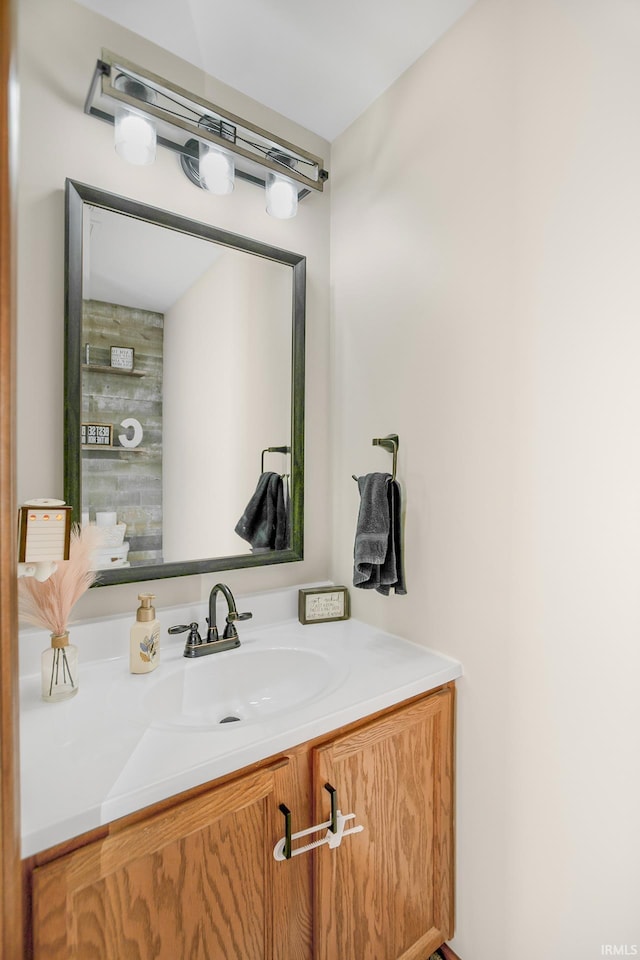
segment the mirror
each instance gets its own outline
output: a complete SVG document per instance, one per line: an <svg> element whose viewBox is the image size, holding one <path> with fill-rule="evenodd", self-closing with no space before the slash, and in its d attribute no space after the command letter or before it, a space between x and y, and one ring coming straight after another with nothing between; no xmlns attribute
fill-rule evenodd
<svg viewBox="0 0 640 960"><path fill-rule="evenodd" d="M105 544L98 563L102 585L301 560L303 555L305 257L69 180L66 186L65 390L65 499L74 509L74 519L104 525Z"/></svg>

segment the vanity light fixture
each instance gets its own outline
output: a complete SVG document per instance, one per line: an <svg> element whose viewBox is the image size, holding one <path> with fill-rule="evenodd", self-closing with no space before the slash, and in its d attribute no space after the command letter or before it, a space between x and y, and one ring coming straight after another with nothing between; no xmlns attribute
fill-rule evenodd
<svg viewBox="0 0 640 960"><path fill-rule="evenodd" d="M85 113L115 125L115 147L120 156L134 164L151 164L155 158L156 143L177 153L184 173L194 184L215 194L223 195L233 192L235 176L266 188L266 211L275 218L286 219L296 216L298 202L313 190L321 192L328 175L320 158L182 88L103 48L95 69L85 104Z"/></svg>

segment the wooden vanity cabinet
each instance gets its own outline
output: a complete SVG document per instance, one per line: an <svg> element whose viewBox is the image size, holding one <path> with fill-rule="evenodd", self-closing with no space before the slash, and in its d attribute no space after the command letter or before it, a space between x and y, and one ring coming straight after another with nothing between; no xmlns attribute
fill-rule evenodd
<svg viewBox="0 0 640 960"><path fill-rule="evenodd" d="M346 837L336 851L323 846L316 851L314 881L314 960L353 958L359 960L425 960L453 933L453 690L451 686L341 736L313 750L313 778L316 785L328 782L335 788L342 813L355 812L364 832Z"/></svg>
<svg viewBox="0 0 640 960"><path fill-rule="evenodd" d="M109 825L101 836L60 855L40 854L26 864L31 897L31 933L34 960L347 960L425 960L453 931L453 683L435 692L318 741L295 748L288 755L198 791ZM325 782L335 787L342 814L354 812L363 832L345 837L336 850L325 845L287 861L275 862L272 849L283 834L282 802L291 809L293 833L328 819L329 803Z"/></svg>
<svg viewBox="0 0 640 960"><path fill-rule="evenodd" d="M34 957L38 960L197 960L211 960L215 957L248 960L272 959L275 863L264 843L269 831L277 769L269 768L237 779L98 840L33 871L33 919Z"/></svg>

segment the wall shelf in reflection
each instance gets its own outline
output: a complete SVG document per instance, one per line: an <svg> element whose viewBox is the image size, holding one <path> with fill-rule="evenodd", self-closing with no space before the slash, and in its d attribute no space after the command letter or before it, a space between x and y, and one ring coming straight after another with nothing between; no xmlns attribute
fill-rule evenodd
<svg viewBox="0 0 640 960"><path fill-rule="evenodd" d="M90 444L86 445L81 445L81 451L102 452L114 452L133 453L144 452L145 447L128 447L112 445L94 444Z"/></svg>
<svg viewBox="0 0 640 960"><path fill-rule="evenodd" d="M116 374L120 375L138 377L144 377L145 373L138 370L127 370L106 365L92 364L82 364L82 369L87 370L92 372Z"/></svg>

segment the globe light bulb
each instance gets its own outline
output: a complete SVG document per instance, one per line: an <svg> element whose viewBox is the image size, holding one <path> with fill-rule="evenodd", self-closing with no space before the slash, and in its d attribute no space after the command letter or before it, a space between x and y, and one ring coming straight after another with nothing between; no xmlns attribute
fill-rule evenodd
<svg viewBox="0 0 640 960"><path fill-rule="evenodd" d="M297 185L291 180L271 172L267 174L266 187L266 209L268 214L278 219L288 219L293 217L297 214L298 198Z"/></svg>
<svg viewBox="0 0 640 960"><path fill-rule="evenodd" d="M115 144L116 152L129 163L136 165L147 165L154 162L156 154L156 123L136 110L119 103L114 112ZM116 88L145 102L153 103L157 100L155 92L142 83L121 73L113 83Z"/></svg>
<svg viewBox="0 0 640 960"><path fill-rule="evenodd" d="M156 133L155 124L150 120L125 108L120 107L115 110L115 148L117 153L128 162L135 165L147 165L154 162L156 153Z"/></svg>
<svg viewBox="0 0 640 960"><path fill-rule="evenodd" d="M209 191L217 195L228 195L234 190L234 161L232 155L202 142L200 142L199 173L202 186Z"/></svg>

